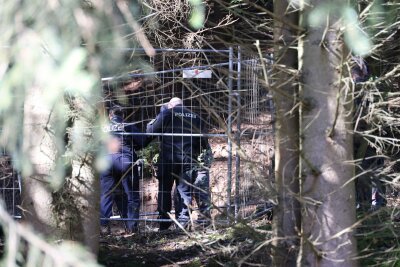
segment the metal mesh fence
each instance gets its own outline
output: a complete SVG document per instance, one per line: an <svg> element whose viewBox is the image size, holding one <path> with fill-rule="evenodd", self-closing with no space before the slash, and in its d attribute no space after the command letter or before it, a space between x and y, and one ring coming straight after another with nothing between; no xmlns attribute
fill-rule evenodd
<svg viewBox="0 0 400 267"><path fill-rule="evenodd" d="M3 200L5 204L5 208L9 214L17 218L19 218L21 214L18 205L20 205L21 200L20 195L21 191L20 184L20 178L19 174L13 167L12 160L10 156L3 152L0 156L0 196L2 200Z"/></svg>
<svg viewBox="0 0 400 267"><path fill-rule="evenodd" d="M183 101L184 106L200 116L207 128L201 133L206 133L212 149L214 161L210 168L210 191L216 219L225 220L232 218L249 217L257 211L257 207L264 207L271 196L265 193L266 187L271 187L273 149L272 122L273 107L271 97L266 89L259 81L261 70L260 60L253 56L233 54L233 50L158 50L157 56L148 60L151 65L151 72L134 71L128 74L128 83L124 80L104 77L103 82L107 96L104 100L107 107L117 102L125 107L131 122L137 123L142 131L146 132L146 126L160 111L161 107L173 97L180 97ZM158 184L152 171L154 165L152 161L159 153L158 146L146 150L147 161L151 164L143 169L144 177L141 181L141 217L146 223L157 221L157 192ZM144 82L141 88L135 91L124 92L124 87L134 78L142 78ZM135 63L142 56L140 51L126 50L125 53L130 53L130 61ZM240 160L238 150L249 152ZM204 69L210 75L204 75Z"/></svg>
<svg viewBox="0 0 400 267"><path fill-rule="evenodd" d="M113 50L109 53L123 53L126 60L123 70L114 76L102 78L104 112L108 113L110 107L117 105L124 110L125 122L134 124L144 134L148 125L160 112L161 107L173 97L181 98L185 107L200 117L203 125L201 131L184 133L193 138L202 136L207 137L212 151L213 160L209 170L210 179L209 186L212 206L211 213L214 220L222 222L251 217L265 207L271 197L268 192L272 182L273 159L273 108L270 96L259 80L261 71L259 58L250 55L238 54L231 49L221 50L212 50L158 49L155 57L147 58L140 49ZM158 189L159 185L155 174L160 154L160 141L165 133L147 134L155 139L144 149L137 151L139 158L144 159L144 164L140 166L139 192L140 196L140 228L145 229L153 229L159 221L157 209ZM1 164L9 167L3 169L0 190L7 204L7 208L12 215L19 216L17 209L20 201L19 175L13 171L8 157L3 156ZM119 226L128 219L122 219L118 210L114 205L111 221ZM193 200L194 219L199 216L197 202ZM114 194L124 197L123 189L119 188ZM175 210L175 201L172 201L172 214ZM143 66L134 70L130 67L139 65ZM134 86L139 79L142 86ZM176 189L171 189L172 199ZM182 132L174 134L182 137Z"/></svg>
<svg viewBox="0 0 400 267"><path fill-rule="evenodd" d="M141 71L128 72L124 78L115 77L103 78L103 87L105 94L104 102L106 109L114 105L122 106L125 111L127 122L135 123L141 131L145 132L149 122L157 116L162 106L167 103L173 97L178 97L183 100L183 105L189 110L200 117L203 125L202 131L196 134L207 134L211 146L217 147L220 151L215 160L219 162L219 179L211 179L211 192L213 204L220 207L226 206L227 193L226 178L231 171L227 163L227 156L232 153L227 145L228 138L227 133L232 124L232 102L230 97L233 86L233 65L232 50L158 50L157 55L153 58L148 59L151 71ZM158 141L163 138L162 132L150 145L139 153L141 157L144 157L147 163L142 170L143 177L140 184L141 200L141 214L140 219L144 221L145 225L157 220L157 214L158 182L153 171L157 167L156 162L160 152ZM133 62L137 62L143 58L141 51L124 50L130 55L127 65ZM134 90L130 90L131 82L138 79L144 80L142 86ZM191 131L183 133L192 135ZM210 171L213 177L213 170Z"/></svg>

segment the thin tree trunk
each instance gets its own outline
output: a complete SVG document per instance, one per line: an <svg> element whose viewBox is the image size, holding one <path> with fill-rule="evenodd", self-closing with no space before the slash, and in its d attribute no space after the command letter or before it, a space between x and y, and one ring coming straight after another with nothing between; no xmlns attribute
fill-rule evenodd
<svg viewBox="0 0 400 267"><path fill-rule="evenodd" d="M56 219L53 215L52 208L52 188L50 184L52 175L57 157L57 151L54 133L51 129L52 122L51 109L47 105L44 99L44 89L37 87L31 87L27 92L24 107L24 123L23 146L24 156L27 161L22 161L24 171L22 174L22 202L23 218L32 225L35 230L47 236L60 236L62 231L56 227Z"/></svg>
<svg viewBox="0 0 400 267"><path fill-rule="evenodd" d="M81 99L77 98L74 101L74 109L77 113L72 129L73 133L71 133L72 137L77 136L80 140L71 139L73 157L72 162L72 174L70 178L71 186L71 191L76 209L81 219L72 221L79 227L82 227L82 231L78 233L77 240L81 240L96 255L99 248L99 231L100 223L99 219L100 199L100 180L95 169L95 153L99 150L100 146L94 127L96 118L96 109ZM71 215L74 216L73 212Z"/></svg>
<svg viewBox="0 0 400 267"><path fill-rule="evenodd" d="M353 159L353 146L351 130L351 101L344 84L341 80L344 50L344 46L339 35L339 16L331 13L325 21L327 25L320 25L316 27L310 27L299 45L299 49L304 52L300 55L300 66L303 84L300 95L303 102L301 110L301 167L302 176L301 187L302 215L302 239L298 261L298 266L357 266L357 261L353 259L357 252L356 243L351 226L355 223L355 196L354 183L350 181L354 176L354 166L348 163ZM303 14L307 14L310 8L330 1L315 0L307 6ZM347 3L342 1L343 6Z"/></svg>
<svg viewBox="0 0 400 267"><path fill-rule="evenodd" d="M275 247L273 258L274 266L296 266L296 260L297 251L298 243L298 231L300 228L300 214L299 203L296 198L299 190L298 169L299 158L298 147L299 134L298 136L299 123L298 110L296 107L296 99L298 85L295 75L287 70L297 70L297 50L292 47L295 46L297 35L296 31L280 21L276 21L274 27L274 55L276 67L273 78L274 82L274 102L276 110L275 163L275 180L277 192L277 205L274 210L273 227L274 235L277 239L274 243ZM290 1L283 0L281 1L274 1L274 12L286 22L289 22L295 26L298 22L297 12L287 13Z"/></svg>
<svg viewBox="0 0 400 267"><path fill-rule="evenodd" d="M81 116L74 120L71 134L72 137L68 155L65 154L65 144L66 129L64 119L58 112L56 107L48 107L45 99L45 91L37 87L32 87L27 94L24 109L24 153L27 160L24 164L29 164L29 167L25 166L23 175L22 198L23 219L34 227L36 231L51 239L60 240L70 240L77 241L88 247L96 255L98 251L99 221L98 205L99 199L98 193L99 189L97 178L93 169L93 150L95 141L92 134L93 118L93 112L86 110L86 115L78 112Z"/></svg>

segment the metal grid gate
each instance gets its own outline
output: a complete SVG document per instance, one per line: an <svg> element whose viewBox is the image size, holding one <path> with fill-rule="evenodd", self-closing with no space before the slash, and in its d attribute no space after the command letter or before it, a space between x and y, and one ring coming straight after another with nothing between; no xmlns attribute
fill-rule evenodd
<svg viewBox="0 0 400 267"><path fill-rule="evenodd" d="M260 69L259 59L229 48L224 50L198 49L157 49L156 56L149 58L145 56L142 49L110 49L108 53L122 53L126 60L124 68L116 76L102 78L105 112L114 102L126 109L128 122L134 122L144 133L148 123L159 113L161 106L174 97L180 97L186 106L199 115L206 122L208 138L213 151L214 161L210 170L210 186L213 208L213 218L220 223L253 216L259 205L264 206L270 196L265 196L265 191L257 189L260 182L269 187L272 174L271 170L273 153L272 120L273 111L270 96L258 81ZM140 225L142 229L153 229L158 215L156 211L157 185L153 170L154 161L157 157L157 144L139 152L140 157L145 158L147 163L141 170L140 191L141 200ZM0 184L3 199L7 200L10 213L19 217L16 207L19 203L20 186L18 174L14 171L12 183ZM140 89L127 92L124 88L128 87L135 78L142 78L144 82ZM240 157L240 151L252 151L251 155ZM116 215L110 219L117 222L125 220ZM140 64L140 69L129 69Z"/></svg>
<svg viewBox="0 0 400 267"><path fill-rule="evenodd" d="M212 146L218 146L221 151L216 160L221 160L225 162L224 171L219 169L218 178L211 181L212 202L217 206L224 209L229 207L231 193L232 163L232 143L228 135L232 130L232 123L234 116L232 98L234 68L233 49L221 50L174 49L157 49L157 55L152 58L147 58L147 71L142 69L139 71L135 70L116 77L107 77L102 79L105 96L104 102L106 107L116 103L126 108L128 115L129 121L136 123L144 133L146 126L159 112L162 105L166 103L173 97L178 97L182 99L185 106L200 116L207 126L207 135ZM156 222L158 213L156 212L157 182L149 169L148 165L143 171L143 178L141 182L141 219L145 226L152 226L150 222ZM141 49L127 49L122 51L129 58L127 65L133 62L138 62L145 57ZM136 78L144 79L143 85L140 90L125 92L124 87ZM146 151L152 155L144 155L151 168L154 155L159 152L158 151Z"/></svg>
<svg viewBox="0 0 400 267"><path fill-rule="evenodd" d="M261 86L258 78L261 71L259 59L253 56L243 56L239 49L237 53L231 48L224 50L181 49L157 49L157 55L153 58L146 58L150 66L150 71L136 70L114 77L103 78L103 84L107 96L113 95L112 91L125 87L126 80L137 78L144 78L144 84L141 89L130 93L130 104L126 108L131 109L129 117L145 131L147 123L157 115L162 105L169 101L173 97L179 97L184 101L184 106L188 107L206 121L208 130L206 135L209 139L214 153L214 161L211 171L210 185L216 220L223 222L251 216L260 204L263 208L270 198L261 190L255 190L255 184L261 180L266 184L271 184L273 149L272 126L271 122L273 111L271 98L266 89ZM156 222L156 200L157 182L154 177L145 170L141 186L142 201L141 210L141 220L147 226L152 226L150 222ZM141 49L126 49L121 51L129 56L128 65L145 58ZM238 148L241 146L253 151L256 161L246 158L241 163ZM121 89L111 101L110 98L103 99L108 107L109 102L124 98L124 94ZM202 71L208 71L210 75L203 75Z"/></svg>

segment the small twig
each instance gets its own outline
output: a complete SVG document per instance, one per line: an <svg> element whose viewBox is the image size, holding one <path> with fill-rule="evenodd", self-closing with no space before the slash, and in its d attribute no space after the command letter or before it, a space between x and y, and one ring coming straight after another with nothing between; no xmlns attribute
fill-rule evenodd
<svg viewBox="0 0 400 267"><path fill-rule="evenodd" d="M257 48L259 54L260 60L262 66L264 79L265 86L270 90L274 92L282 95L288 98L289 99L293 98L293 96L281 90L278 90L270 86L267 73L265 63L262 54L259 40L256 40L256 42L254 44Z"/></svg>
<svg viewBox="0 0 400 267"><path fill-rule="evenodd" d="M329 13L326 19L326 26L323 33L320 44L319 45L319 46L323 46L325 45L324 40L327 34L329 27Z"/></svg>
<svg viewBox="0 0 400 267"><path fill-rule="evenodd" d="M127 5L125 1L121 1L120 0L116 1L118 7L123 15L127 21L132 27L139 42L144 49L146 53L149 57L153 57L156 53L155 50L148 40L141 27L136 21L130 12Z"/></svg>
<svg viewBox="0 0 400 267"><path fill-rule="evenodd" d="M340 97L340 92L338 92L336 98L336 107L334 120L332 126L329 130L327 135L329 138L333 138L334 134L334 132L336 125L339 114Z"/></svg>
<svg viewBox="0 0 400 267"><path fill-rule="evenodd" d="M294 24L271 11L266 8L262 7L263 6L258 5L252 1L248 0L243 0L243 1L252 6L266 13L270 16L275 20L287 25L293 29L294 29L300 32L305 32L305 29L302 27L298 25Z"/></svg>
<svg viewBox="0 0 400 267"><path fill-rule="evenodd" d="M262 67L264 78L266 82L267 87L270 88L269 80L268 77L266 68L262 53L260 46L260 44L259 40L256 40L255 45L257 48L259 54L260 60Z"/></svg>
<svg viewBox="0 0 400 267"><path fill-rule="evenodd" d="M332 138L334 134L335 126L336 128L337 121L339 114L340 100L341 90L341 86L343 78L343 73L342 69L343 69L344 60L343 53L341 53L340 73L339 80L339 92L337 93L336 100L336 107L334 120L332 126L329 130L327 136L330 138Z"/></svg>
<svg viewBox="0 0 400 267"><path fill-rule="evenodd" d="M299 156L300 154L301 159L304 160L304 161L308 167L309 167L311 171L314 176L318 176L321 175L321 171L316 168L316 167L312 165L310 161L305 157L303 151L300 151Z"/></svg>

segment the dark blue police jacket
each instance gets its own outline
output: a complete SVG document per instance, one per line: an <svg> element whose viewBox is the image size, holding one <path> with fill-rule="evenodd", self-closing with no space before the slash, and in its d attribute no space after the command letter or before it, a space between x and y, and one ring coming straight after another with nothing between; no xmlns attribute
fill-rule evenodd
<svg viewBox="0 0 400 267"><path fill-rule="evenodd" d="M105 129L106 132L108 132L120 140L121 146L120 153L131 153L136 160L136 156L135 149L141 149L147 145L146 138L144 135L130 135L130 133L141 133L139 129L135 125L131 123L123 123L122 118L116 116L111 119L109 125Z"/></svg>
<svg viewBox="0 0 400 267"><path fill-rule="evenodd" d="M161 144L161 157L165 160L179 161L190 158L197 158L200 152L201 143L202 138L198 136L191 136L191 134L200 134L202 131L202 124L201 119L198 114L195 113L181 105L179 105L171 109L163 109L147 126L146 133L155 133L166 134L159 137ZM167 135L169 134L175 134L175 136Z"/></svg>

